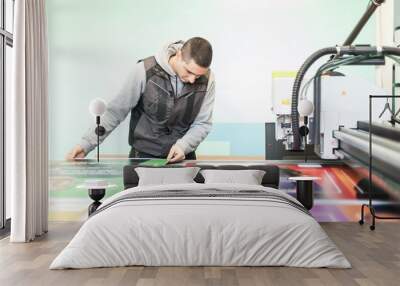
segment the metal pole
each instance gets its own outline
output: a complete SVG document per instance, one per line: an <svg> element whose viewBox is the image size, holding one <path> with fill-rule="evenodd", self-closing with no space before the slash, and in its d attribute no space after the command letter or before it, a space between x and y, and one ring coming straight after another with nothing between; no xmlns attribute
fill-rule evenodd
<svg viewBox="0 0 400 286"><path fill-rule="evenodd" d="M5 77L6 59L5 55L6 45L6 36L1 34L0 39L0 62L3 64L0 68L0 93L1 97L0 102L0 116L1 120L0 133L0 173L1 171L0 178L0 229L5 227L6 217L6 206L7 208L6 200L5 177L4 175L5 171L5 155L4 151L5 147L5 100L6 93L5 84ZM1 5L1 24L0 30L5 32L5 15L6 17L5 8L5 2L6 1L2 0L0 5Z"/></svg>
<svg viewBox="0 0 400 286"><path fill-rule="evenodd" d="M369 173L369 188L368 192L369 200L369 205L362 204L361 211L361 217L360 222L359 220L360 225L364 224L364 207L368 207L372 218L372 223L370 226L370 230L375 230L375 223L376 219L400 219L400 217L394 216L393 217L389 216L385 217L377 215L374 207L372 204L372 168L373 160L372 162L373 157L372 138L372 99L377 98L400 98L400 96L392 95L393 96L383 95L369 95L369 129L368 127L369 134L369 169L368 167Z"/></svg>
<svg viewBox="0 0 400 286"><path fill-rule="evenodd" d="M363 28L377 8L378 7L386 1L384 0L372 0L370 4L357 24L345 41L343 45L344 46L348 46L352 44L359 34Z"/></svg>
<svg viewBox="0 0 400 286"><path fill-rule="evenodd" d="M97 162L99 162L99 132L97 135Z"/></svg>
<svg viewBox="0 0 400 286"><path fill-rule="evenodd" d="M370 94L369 99L369 193L369 208L371 208L372 202L372 129L371 131L372 125L372 97Z"/></svg>
<svg viewBox="0 0 400 286"><path fill-rule="evenodd" d="M96 116L96 122L97 126L96 130L97 138L97 162L99 162L99 144L100 128L100 116Z"/></svg>

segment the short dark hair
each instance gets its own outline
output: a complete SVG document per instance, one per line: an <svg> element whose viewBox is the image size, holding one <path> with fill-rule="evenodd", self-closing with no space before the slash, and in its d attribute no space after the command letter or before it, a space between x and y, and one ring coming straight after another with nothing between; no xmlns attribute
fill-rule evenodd
<svg viewBox="0 0 400 286"><path fill-rule="evenodd" d="M193 37L186 41L183 45L181 50L183 58L186 62L193 58L196 64L204 68L208 68L211 64L212 58L213 53L211 44L205 39L200 37Z"/></svg>

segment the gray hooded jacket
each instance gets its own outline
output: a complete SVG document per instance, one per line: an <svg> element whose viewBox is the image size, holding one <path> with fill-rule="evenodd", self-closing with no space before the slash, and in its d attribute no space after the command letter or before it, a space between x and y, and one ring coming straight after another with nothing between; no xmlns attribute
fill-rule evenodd
<svg viewBox="0 0 400 286"><path fill-rule="evenodd" d="M121 123L138 103L141 95L144 91L146 84L146 74L143 62L139 62L135 66L127 81L119 93L108 103L106 112L101 119L101 124L106 128L106 133L100 137L100 143ZM189 129L183 137L177 140L176 144L187 154L195 150L198 146L205 138L211 130L212 124L212 115L215 96L215 86L214 75L210 71L207 90L205 97L199 112ZM175 43L165 46L155 57L157 62L170 76L172 85L175 90L175 94L179 97L181 93L184 84L172 69L168 62L170 57L174 55L182 47L182 43ZM80 144L86 155L97 146L97 137L94 130L96 126L92 126L85 134L82 138Z"/></svg>

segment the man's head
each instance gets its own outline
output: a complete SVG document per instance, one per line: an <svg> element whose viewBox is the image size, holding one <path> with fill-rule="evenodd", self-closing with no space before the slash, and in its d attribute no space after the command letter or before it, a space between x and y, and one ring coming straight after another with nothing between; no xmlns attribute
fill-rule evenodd
<svg viewBox="0 0 400 286"><path fill-rule="evenodd" d="M182 47L177 53L174 63L174 67L175 71L181 80L184 82L194 83L196 79L203 75L207 73L212 60L212 48L209 42L202 38L198 37L194 37L186 41Z"/></svg>

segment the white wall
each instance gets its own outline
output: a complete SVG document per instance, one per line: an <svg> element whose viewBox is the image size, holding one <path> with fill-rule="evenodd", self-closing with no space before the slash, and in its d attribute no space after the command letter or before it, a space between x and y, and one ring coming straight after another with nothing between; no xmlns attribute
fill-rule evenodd
<svg viewBox="0 0 400 286"><path fill-rule="evenodd" d="M382 6L378 8L377 13L376 38L376 45L383 46L394 46L393 38L394 26L394 6L395 0L386 0ZM386 59L386 65L381 67L377 67L376 81L378 85L386 90L390 93L392 86L392 67L393 61L389 59Z"/></svg>
<svg viewBox="0 0 400 286"><path fill-rule="evenodd" d="M396 1L394 4L394 15L395 27L400 27L400 1Z"/></svg>
<svg viewBox="0 0 400 286"><path fill-rule="evenodd" d="M322 0L251 0L247 1L229 0L201 0L196 1L172 0L168 1L156 0L151 1L143 0L47 0L49 31L50 73L49 79L50 113L50 159L62 159L67 151L78 142L83 133L93 121L86 110L90 100L98 96L108 100L116 94L136 60L153 54L168 40L184 39L194 36L205 36L213 45L215 53L212 67L216 75L217 87L214 123L248 123L261 124L266 121L274 121L270 109L271 71L276 70L296 70L311 53L321 48L342 43L346 38L364 11L368 0L342 0L338 1ZM126 154L129 149L127 145L128 124L127 120L101 145L104 152ZM375 43L375 24L372 18L359 37L357 43ZM374 79L374 71L354 68L354 72Z"/></svg>

